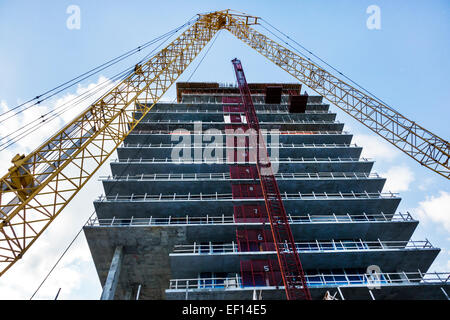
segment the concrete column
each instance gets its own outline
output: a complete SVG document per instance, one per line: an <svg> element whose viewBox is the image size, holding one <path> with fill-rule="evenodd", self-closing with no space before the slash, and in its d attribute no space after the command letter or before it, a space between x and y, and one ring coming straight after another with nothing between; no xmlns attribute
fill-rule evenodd
<svg viewBox="0 0 450 320"><path fill-rule="evenodd" d="M123 256L123 246L117 246L114 253L113 257L108 274L103 290L100 300L113 300L116 290L120 274L120 272Z"/></svg>

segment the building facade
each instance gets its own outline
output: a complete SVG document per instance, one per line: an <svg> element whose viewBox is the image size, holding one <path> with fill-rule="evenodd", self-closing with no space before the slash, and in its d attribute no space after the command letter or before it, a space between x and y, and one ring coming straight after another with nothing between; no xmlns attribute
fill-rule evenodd
<svg viewBox="0 0 450 320"><path fill-rule="evenodd" d="M117 150L118 159L111 161L111 176L101 178L105 193L94 202L97 216L85 226L84 230L103 289L102 299L285 299L285 294L263 196L246 131L246 117L235 101L240 92L236 87L214 83L177 83L177 103L158 103ZM306 102L301 109L292 108L302 88L297 84L250 84L253 98L261 129L266 131L266 145L313 300L333 296L339 299L449 299L449 274L426 273L440 250L426 240L411 241L417 222L410 214L396 212L401 198L396 194L382 192L385 180L372 171L373 160L361 158L362 147L352 144L352 137L319 96L302 97Z"/></svg>

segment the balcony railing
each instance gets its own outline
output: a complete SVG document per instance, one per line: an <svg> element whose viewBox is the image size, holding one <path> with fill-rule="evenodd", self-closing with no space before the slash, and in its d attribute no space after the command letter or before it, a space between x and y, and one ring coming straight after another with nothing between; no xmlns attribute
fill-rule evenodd
<svg viewBox="0 0 450 320"><path fill-rule="evenodd" d="M223 104L222 99L223 96L239 96L239 93L235 93L205 92L192 92L182 91L183 103L189 103L189 104L196 103L212 103ZM254 104L265 104L265 93L260 93L256 92L252 94L252 99ZM310 96L308 100L308 105L327 105L322 103L320 98L316 96ZM281 96L281 105L288 104L289 100L289 95L282 93ZM226 87L237 88L234 86L224 86ZM188 102L186 102L186 98L190 98ZM213 100L213 102L210 101Z"/></svg>
<svg viewBox="0 0 450 320"><path fill-rule="evenodd" d="M222 194L218 193L212 194L189 194L161 194L157 195L139 194L122 195L117 194L113 196L100 195L96 202L143 202L166 201L228 201L233 200L242 202L259 200L263 201L263 198L253 198L237 199L230 193ZM336 200L371 199L389 199L398 198L398 193L386 192L369 193L365 192L357 193L353 192L349 193L329 193L325 192L317 193L289 193L285 192L280 194L283 200Z"/></svg>
<svg viewBox="0 0 450 320"><path fill-rule="evenodd" d="M155 148L192 147L225 148L248 149L252 149L257 147L236 146L236 147L227 145L222 143L189 144L173 143L155 143L139 144L124 143L120 148ZM284 148L354 148L359 146L355 144L338 144L334 143L326 144L318 144L314 143L310 144L279 143L275 144L269 143L271 148L275 147Z"/></svg>
<svg viewBox="0 0 450 320"><path fill-rule="evenodd" d="M283 119L279 121L260 121L260 125L269 124L343 124L338 121L316 120L301 120L293 119L291 120ZM139 122L139 124L175 124L173 125L182 124L194 124L200 122L197 120L173 120L147 119ZM202 124L213 124L222 125L227 124L223 121L201 121ZM235 122L237 123L232 124L239 124L239 122Z"/></svg>
<svg viewBox="0 0 450 320"><path fill-rule="evenodd" d="M450 283L450 273L437 272L435 273L424 273L420 272L379 273L375 276L362 273L328 274L321 273L317 274L309 274L305 275L308 287L315 287L358 286L371 286L402 285L435 284L442 285ZM170 279L169 290L178 290L213 289L243 289L248 288L252 289L256 288L242 285L242 279L237 273L235 277L217 278L177 279ZM278 287L258 286L259 289L263 288L284 290L283 286Z"/></svg>
<svg viewBox="0 0 450 320"><path fill-rule="evenodd" d="M131 175L121 176L115 175L101 176L98 178L102 181L144 181L167 180L186 180L190 181L209 180L231 180L231 176L229 172L224 173L191 173L149 174ZM318 180L341 179L348 179L352 180L357 179L377 179L381 177L376 173L354 172L324 172L322 173L276 173L275 177L279 179ZM251 178L241 178L239 179L232 179L235 180L255 180Z"/></svg>
<svg viewBox="0 0 450 320"><path fill-rule="evenodd" d="M298 131L292 130L280 130L279 133L281 135L346 135L351 134L347 131L306 131L296 130ZM129 135L146 135L150 134L157 135L170 135L175 132L172 130L133 130ZM236 136L244 135L246 134L240 134L236 132L232 134ZM222 133L218 135L228 135ZM200 135L207 135L206 133ZM192 135L196 135L193 132Z"/></svg>
<svg viewBox="0 0 450 320"><path fill-rule="evenodd" d="M99 219L96 217L89 220L86 225L90 227L131 227L162 225L201 225L208 224L212 225L216 224L225 225L246 225L250 224L263 225L260 221L253 222L247 221L244 222L245 218L236 220L234 216L213 216L205 215L207 216L197 217L188 216L182 217L171 216L165 217L158 217L140 218L132 217L128 219L115 218L109 219ZM296 216L288 215L290 224L332 223L349 223L374 222L396 222L415 221L408 211L406 214L399 213L389 218L381 212L381 214L343 215L314 215Z"/></svg>
<svg viewBox="0 0 450 320"><path fill-rule="evenodd" d="M426 249L430 249L434 248L428 240L420 241L365 241L361 240L351 241L338 240L324 241L316 241L318 240L310 242L295 242L296 248L299 252L334 252L351 251L384 250L403 250ZM233 241L232 243L218 244L208 243L210 244L200 244L196 243L188 245L175 245L174 247L173 254L207 254L230 253L250 253L254 252L261 253L275 253L275 250L271 251L238 251L238 245ZM282 244L287 252L290 252L292 248L287 244Z"/></svg>
<svg viewBox="0 0 450 320"><path fill-rule="evenodd" d="M179 105L175 108L166 110L152 109L151 114L163 113L164 114L176 113L185 114L240 114L243 112L230 112L226 111L226 112L221 109L196 108L190 107L181 108ZM297 114L290 113L287 106L284 106L280 108L269 108L265 107L261 108L256 108L256 114L282 114L292 116ZM325 110L306 110L304 114L330 114L330 112Z"/></svg>
<svg viewBox="0 0 450 320"><path fill-rule="evenodd" d="M350 162L370 162L374 160L368 158L329 158L304 158L306 157L294 158L289 157L287 158L271 158L271 162L284 163L299 163L303 162L320 163L337 162L335 163ZM116 158L110 161L113 163L129 164L162 163L183 163L182 160L177 161L171 158L165 157L167 158L142 158L130 159L132 158L124 159L120 159ZM221 159L215 159L204 163L216 163L220 164L223 163L227 163L226 157ZM247 161L241 163L253 163ZM237 164L242 162L236 162Z"/></svg>

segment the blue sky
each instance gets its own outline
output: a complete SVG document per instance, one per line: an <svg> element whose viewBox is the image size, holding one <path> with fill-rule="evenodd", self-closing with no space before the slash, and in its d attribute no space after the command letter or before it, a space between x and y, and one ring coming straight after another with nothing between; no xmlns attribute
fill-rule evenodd
<svg viewBox="0 0 450 320"><path fill-rule="evenodd" d="M130 1L8 1L0 0L0 102L3 109L12 107L180 25L197 13L230 8L262 17L381 98L403 114L443 138L449 140L450 62L450 1L418 1L407 0L387 1L334 1L317 0L313 1ZM450 190L448 181L426 169L379 139L367 129L335 107L331 108L338 113L338 119L346 124L345 129L355 134L355 142L365 147L365 154L376 159L375 171L385 175L388 179L387 187L400 191L403 199L398 211L410 211L412 215L422 221L412 239L421 240L425 238L443 249L431 270L450 271ZM92 200L102 192L101 184L94 178L50 228L21 261L0 280L0 298L28 298L65 247L93 210ZM211 50L190 81L235 82L230 60L235 57L242 59L248 82L293 82L294 79L222 30ZM83 236L42 289L39 298L53 297L61 286L61 299L77 298L98 299L101 289ZM65 11L69 5L78 5L81 10L81 29L71 31L65 26L69 15ZM369 5L378 5L381 11L381 30L370 30L365 26L369 15L365 12ZM16 152L28 152L43 141L45 133L1 155L6 169L8 157ZM69 90L68 95L80 93L90 84L100 81L96 77L82 83L78 89ZM179 80L185 80L191 75L197 63L193 63ZM47 133L63 124L65 119L60 119ZM167 93L166 99L174 98L174 89ZM109 170L106 166L98 174L108 174ZM114 74L112 70L101 74L106 77ZM135 61L129 60L124 64L133 65ZM20 121L9 126L20 125Z"/></svg>

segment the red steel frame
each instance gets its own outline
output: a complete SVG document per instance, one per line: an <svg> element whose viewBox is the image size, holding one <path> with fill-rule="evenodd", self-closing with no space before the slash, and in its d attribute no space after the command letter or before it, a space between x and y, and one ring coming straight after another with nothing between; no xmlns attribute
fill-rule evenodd
<svg viewBox="0 0 450 320"><path fill-rule="evenodd" d="M244 109L246 117L246 121L249 128L255 130L257 137L257 157L256 165L258 172L268 215L281 273L286 293L287 300L311 300L311 296L307 285L302 266L294 241L285 209L282 200L277 183L272 170L269 158L260 129L258 120L250 92L240 60L234 59L232 62L234 67Z"/></svg>
<svg viewBox="0 0 450 320"><path fill-rule="evenodd" d="M236 235L238 248L239 252L271 251L275 251L275 247L272 234L270 230L261 227L258 229L242 229L236 230Z"/></svg>
<svg viewBox="0 0 450 320"><path fill-rule="evenodd" d="M281 273L279 267L278 261L275 259L271 260L250 260L242 261L240 266L242 278L242 282L244 286L273 286L278 287L284 284L283 283Z"/></svg>

